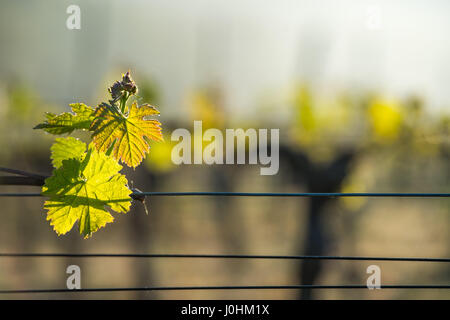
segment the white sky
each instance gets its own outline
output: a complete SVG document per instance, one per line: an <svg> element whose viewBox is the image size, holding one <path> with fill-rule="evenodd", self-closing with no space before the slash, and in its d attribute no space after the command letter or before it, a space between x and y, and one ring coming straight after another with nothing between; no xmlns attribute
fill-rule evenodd
<svg viewBox="0 0 450 320"><path fill-rule="evenodd" d="M399 96L411 93L421 93L435 110L450 106L450 1L407 1L263 0L219 0L99 1L75 1L47 1L48 5L25 6L17 4L2 5L0 39L2 43L0 69L3 77L13 74L25 78L42 91L45 96L67 102L87 96L94 100L100 82L119 64L150 75L161 85L165 104L175 113L189 90L212 82L221 84L225 90L228 106L237 110L250 110L266 92L282 93L294 80L305 80L318 89L326 91L344 89L374 89ZM82 14L82 29L78 31L65 30L66 8L71 3L79 3Z"/></svg>

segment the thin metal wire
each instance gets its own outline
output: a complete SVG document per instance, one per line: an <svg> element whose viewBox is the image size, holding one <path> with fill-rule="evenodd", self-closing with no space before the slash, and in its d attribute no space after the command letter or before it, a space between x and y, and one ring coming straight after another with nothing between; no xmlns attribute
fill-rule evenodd
<svg viewBox="0 0 450 320"><path fill-rule="evenodd" d="M428 197L438 198L443 197L450 197L450 193L262 193L240 192L136 192L131 194L134 196L230 196L253 197ZM41 193L0 193L0 197L38 197L43 196Z"/></svg>
<svg viewBox="0 0 450 320"><path fill-rule="evenodd" d="M362 261L388 261L411 262L450 262L450 258L434 258L412 257L370 257L348 256L328 256L276 255L242 255L234 254L230 255L222 254L116 254L102 253L98 254L56 253L0 253L0 258L82 258L187 258L218 259L265 259L274 260L278 259L289 260L339 260Z"/></svg>
<svg viewBox="0 0 450 320"><path fill-rule="evenodd" d="M39 193L0 193L0 197L42 197L43 195Z"/></svg>
<svg viewBox="0 0 450 320"><path fill-rule="evenodd" d="M271 285L263 285L261 286L184 286L144 287L134 287L112 288L93 288L71 289L34 289L12 290L0 290L0 294L36 293L64 293L87 292L109 292L132 291L170 291L193 290L281 290L304 289L368 289L367 285ZM450 289L450 285L381 285L380 289Z"/></svg>
<svg viewBox="0 0 450 320"><path fill-rule="evenodd" d="M306 260L310 259L333 260L388 261L409 261L432 262L450 262L449 258L416 258L382 257L316 256L273 256L251 255L212 255L172 254L16 254L12 253L8 254L4 253L0 257L62 257L119 258L208 258L253 259L299 259ZM368 286L360 285L289 285L287 286L207 286L163 287L114 288L97 288L77 289L73 290L67 289L0 290L0 294L33 293L99 292L138 291L179 290L255 290L302 289L366 289ZM133 196L231 196L254 197L450 197L450 193L254 193L232 192L134 192ZM383 285L381 289L450 289L450 285ZM39 197L43 194L37 193L0 193L0 197Z"/></svg>
<svg viewBox="0 0 450 320"><path fill-rule="evenodd" d="M260 193L238 192L141 192L136 195L147 196L232 196L255 197L450 197L450 193Z"/></svg>

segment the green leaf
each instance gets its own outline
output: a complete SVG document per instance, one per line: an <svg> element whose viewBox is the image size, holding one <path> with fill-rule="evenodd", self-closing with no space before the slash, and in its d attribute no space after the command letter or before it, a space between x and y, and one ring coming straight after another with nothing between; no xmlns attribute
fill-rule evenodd
<svg viewBox="0 0 450 320"><path fill-rule="evenodd" d="M90 129L93 132L92 136L95 147L102 152L110 152L113 157L134 168L138 166L149 151L149 147L148 140L163 141L160 122L156 120L146 119L150 116L159 115L159 111L152 106L147 104L139 106L134 102L130 108L126 108L126 114L122 114L118 109L106 104L100 105L95 111L95 118Z"/></svg>
<svg viewBox="0 0 450 320"><path fill-rule="evenodd" d="M89 129L94 118L93 113L94 113L94 109L82 103L69 104L73 112L73 113L66 112L58 115L51 113L46 113L47 120L43 123L37 125L34 129L42 129L47 132L53 134L58 135L66 133L70 133L77 129L88 130Z"/></svg>
<svg viewBox="0 0 450 320"><path fill-rule="evenodd" d="M51 155L52 163L55 168L59 168L62 164L62 160L73 159L81 160L86 150L86 144L78 139L71 137L65 138L56 138L54 143L51 148Z"/></svg>
<svg viewBox="0 0 450 320"><path fill-rule="evenodd" d="M123 168L115 159L97 151L91 145L87 152L83 155L81 160L75 159L62 160L62 165L54 171L52 176L46 180L41 193L50 199L44 202L44 208L48 210L47 217L57 234L62 235L70 231L75 223L79 220L79 232L87 238L99 229L114 220L113 216L107 211L106 206L117 212L122 213L128 212L131 204L130 190L127 186L127 178L118 172Z"/></svg>

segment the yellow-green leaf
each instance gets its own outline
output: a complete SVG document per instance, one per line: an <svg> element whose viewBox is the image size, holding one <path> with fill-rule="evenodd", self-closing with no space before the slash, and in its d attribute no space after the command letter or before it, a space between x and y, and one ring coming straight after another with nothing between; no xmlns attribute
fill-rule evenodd
<svg viewBox="0 0 450 320"><path fill-rule="evenodd" d="M400 135L403 123L403 116L401 106L398 102L392 100L376 99L368 107L369 118L372 125L372 131L376 140L383 143L389 143L395 141Z"/></svg>
<svg viewBox="0 0 450 320"><path fill-rule="evenodd" d="M81 160L86 150L86 144L78 139L71 137L65 138L56 138L54 143L51 148L51 155L52 163L55 168L59 168L62 164L62 160L73 159Z"/></svg>
<svg viewBox="0 0 450 320"><path fill-rule="evenodd" d="M73 113L67 112L62 113L58 115L51 113L46 113L47 120L43 123L37 125L34 129L42 129L47 132L53 134L60 135L58 134L70 133L77 129L87 130L89 129L94 118L93 115L94 109L82 103L75 103L70 105Z"/></svg>
<svg viewBox="0 0 450 320"><path fill-rule="evenodd" d="M81 160L73 159L63 160L61 166L53 171L53 175L45 181L42 193L50 198L44 204L44 208L48 210L47 218L59 236L71 230L74 224L79 220L79 232L87 238L99 229L114 220L113 216L107 211L106 206L117 212L127 213L131 205L130 190L127 186L127 180L124 175L119 173L122 167L116 160L102 153L97 152L94 148L90 147Z"/></svg>
<svg viewBox="0 0 450 320"><path fill-rule="evenodd" d="M100 105L96 110L94 114L95 118L90 129L93 133L92 136L95 147L102 152L107 152L109 148L112 156L116 159L134 168L138 166L149 151L148 139L159 141L163 141L160 122L153 119L148 119L148 117L160 114L153 106L146 104L139 106L135 102L126 110L128 114L123 114L113 107L105 104Z"/></svg>

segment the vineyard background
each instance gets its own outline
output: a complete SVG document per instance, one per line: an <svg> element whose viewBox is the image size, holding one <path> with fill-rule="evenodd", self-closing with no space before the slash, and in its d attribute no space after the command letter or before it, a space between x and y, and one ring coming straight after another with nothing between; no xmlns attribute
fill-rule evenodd
<svg viewBox="0 0 450 320"><path fill-rule="evenodd" d="M364 23L368 2L347 1L341 8L327 1L328 9L306 1L278 1L219 4L212 6L196 0L190 7L176 1L142 3L138 1L78 1L82 11L82 30L70 31L65 28L67 1L43 1L44 5L0 1L0 147L0 166L47 174L51 174L50 150L53 137L31 129L42 119L43 111L68 112L67 103L82 101L94 106L105 99L104 90L122 72L131 68L143 100L159 106L166 144L152 144L149 158L135 170L123 170L137 189L148 191L321 192L450 192L450 76L448 3L417 1L392 3L373 1L383 12L383 30L369 30ZM292 198L148 197L150 214L146 217L141 203L134 203L131 211L94 235L91 240L84 240L75 232L57 238L46 220L41 198L0 198L0 252L269 254L278 255L312 254L323 255L425 257L450 257L449 199L393 198L347 198L318 200ZM69 258L60 259L0 258L0 289L65 287L67 265L78 264L82 271L82 287L131 287L175 285L365 284L368 264L381 265L383 284L449 284L450 270L447 264L345 261L307 262L284 260L95 259ZM193 120L203 120L204 128L281 128L280 172L275 176L260 176L258 166L172 166L170 159L170 132L177 127L192 130ZM263 298L287 299L302 298L387 299L450 298L449 290L398 290L319 290L310 292L293 290L249 291L198 291L5 295L0 298ZM38 192L38 187L0 186L0 192Z"/></svg>

